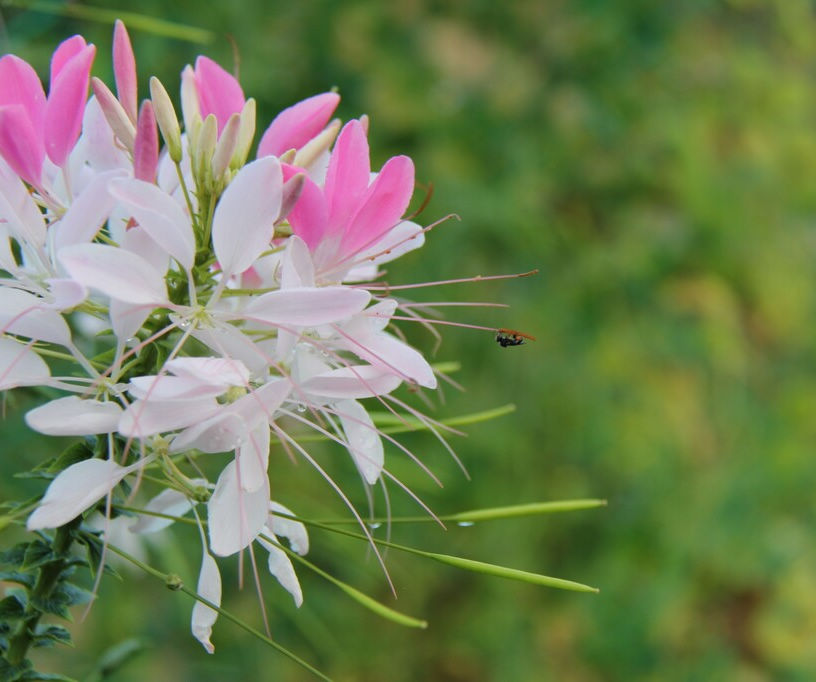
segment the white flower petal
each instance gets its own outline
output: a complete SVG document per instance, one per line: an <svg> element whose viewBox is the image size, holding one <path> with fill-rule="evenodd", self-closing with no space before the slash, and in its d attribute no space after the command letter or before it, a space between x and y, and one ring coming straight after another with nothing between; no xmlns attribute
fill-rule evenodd
<svg viewBox="0 0 816 682"><path fill-rule="evenodd" d="M120 419L119 426L119 432L124 436L142 437L179 429L204 420L213 415L219 408L218 404L212 397L194 400L182 401L165 401L137 400L127 408Z"/></svg>
<svg viewBox="0 0 816 682"><path fill-rule="evenodd" d="M333 370L313 377L303 382L300 387L304 392L325 398L356 399L388 394L399 386L402 379L394 374L392 370L388 370L370 365L359 365Z"/></svg>
<svg viewBox="0 0 816 682"><path fill-rule="evenodd" d="M167 293L163 275L143 258L124 249L102 244L80 244L64 248L58 253L58 258L71 277L87 287L97 290L114 299L133 304L152 304L158 306L168 303Z"/></svg>
<svg viewBox="0 0 816 682"><path fill-rule="evenodd" d="M46 382L50 375L50 369L38 354L26 346L7 338L0 338L0 391L20 386L38 385Z"/></svg>
<svg viewBox="0 0 816 682"><path fill-rule="evenodd" d="M237 465L242 489L248 492L253 492L263 486L267 478L267 472L270 442L270 429L268 423L264 421L248 433L241 443L236 454Z"/></svg>
<svg viewBox="0 0 816 682"><path fill-rule="evenodd" d="M286 289L301 287L313 287L315 283L315 274L313 262L307 245L298 235L292 235L288 241L281 264L281 288Z"/></svg>
<svg viewBox="0 0 816 682"><path fill-rule="evenodd" d="M109 309L109 315L113 331L119 340L126 341L134 337L141 328L144 322L153 310L153 305L136 305L120 301L115 299L111 299Z"/></svg>
<svg viewBox="0 0 816 682"><path fill-rule="evenodd" d="M159 401L186 400L201 398L215 398L226 390L226 387L207 384L193 378L164 375L149 375L130 379L127 392L136 399Z"/></svg>
<svg viewBox="0 0 816 682"><path fill-rule="evenodd" d="M79 283L71 279L53 278L46 280L52 298L51 302L47 304L49 308L56 310L63 310L72 308L84 301L87 296L87 289Z"/></svg>
<svg viewBox="0 0 816 682"><path fill-rule="evenodd" d="M69 345L71 341L70 329L60 313L46 308L48 304L46 300L28 292L8 287L0 287L0 332L15 334L62 345Z"/></svg>
<svg viewBox="0 0 816 682"><path fill-rule="evenodd" d="M364 290L340 286L328 286L319 288L307 287L293 288L266 293L253 300L245 309L244 317L268 324L290 326L316 326L336 322L361 312L371 299L370 293Z"/></svg>
<svg viewBox="0 0 816 682"><path fill-rule="evenodd" d="M148 512L154 512L170 516L184 516L193 506L189 498L178 490L166 489L150 500L143 509ZM136 521L129 528L132 533L145 534L157 532L173 524L173 519L159 517L146 514L139 514ZM194 479L193 483L205 484L204 479Z"/></svg>
<svg viewBox="0 0 816 682"><path fill-rule="evenodd" d="M189 377L214 386L223 386L225 390L230 386L247 386L250 373L243 363L230 357L182 357L171 360L165 364L166 369L178 377Z"/></svg>
<svg viewBox="0 0 816 682"><path fill-rule="evenodd" d="M357 343L352 343L346 340L342 344L359 357L375 365L381 365L384 369L391 368L392 372L397 371L422 386L433 389L437 387L437 380L430 365L419 352L396 338L384 332L380 332L356 339Z"/></svg>
<svg viewBox="0 0 816 682"><path fill-rule="evenodd" d="M197 592L199 596L220 607L222 587L220 573L214 559L210 554L205 552L202 558L202 563L197 588ZM214 653L214 647L210 640L212 628L218 618L218 612L197 600L192 610L191 625L192 634L203 646L208 653Z"/></svg>
<svg viewBox="0 0 816 682"><path fill-rule="evenodd" d="M259 489L251 493L241 489L236 470L236 464L234 460L225 467L220 476L208 505L208 530L211 550L215 554L221 556L231 555L245 548L256 538L263 528L268 514L269 488L267 480Z"/></svg>
<svg viewBox="0 0 816 682"><path fill-rule="evenodd" d="M107 191L107 186L111 179L123 175L124 171L108 171L95 176L79 195L74 199L65 215L50 228L54 230L54 247L55 251L71 245L90 242L108 218L114 205L114 201Z"/></svg>
<svg viewBox="0 0 816 682"><path fill-rule="evenodd" d="M117 430L117 425L123 409L115 402L104 402L88 399L82 399L76 396L70 396L51 401L28 412L25 416L25 420L29 427L41 433L58 436L77 436L110 433Z"/></svg>
<svg viewBox="0 0 816 682"><path fill-rule="evenodd" d="M279 214L282 190L282 174L279 162L273 157L264 157L244 166L226 188L218 203L214 214L212 233L213 246L218 263L226 277L243 272L269 247L274 231L274 223Z"/></svg>
<svg viewBox="0 0 816 682"><path fill-rule="evenodd" d="M172 442L172 451L179 452L195 448L207 453L226 452L235 449L247 435L247 428L246 423L242 417L227 409L223 409L219 413L182 431Z"/></svg>
<svg viewBox="0 0 816 682"><path fill-rule="evenodd" d="M279 547L262 539L259 539L260 544L269 552L268 563L269 572L277 579L281 586L285 589L292 595L295 605L299 608L303 602L302 590L298 579L291 561L285 552Z"/></svg>
<svg viewBox="0 0 816 682"><path fill-rule="evenodd" d="M173 198L153 184L138 179L118 179L110 182L108 186L112 196L123 204L146 233L169 254L186 269L190 269L193 265L195 250L195 241L191 221L182 208Z"/></svg>
<svg viewBox="0 0 816 682"><path fill-rule="evenodd" d="M348 449L362 476L369 485L376 483L382 471L384 460L384 451L382 442L374 423L364 407L358 402L354 400L343 400L336 403L336 412L340 420L348 442Z"/></svg>
<svg viewBox="0 0 816 682"><path fill-rule="evenodd" d="M44 245L46 240L46 225L42 214L20 178L0 158L0 217L8 226L13 236L38 247Z"/></svg>
<svg viewBox="0 0 816 682"><path fill-rule="evenodd" d="M278 502L270 501L269 508L271 513L267 521L267 526L274 535L286 538L289 542L290 548L296 553L300 555L304 555L308 553L309 547L309 540L307 530L304 524L299 521L279 515L296 516L291 510Z"/></svg>
<svg viewBox="0 0 816 682"><path fill-rule="evenodd" d="M112 490L124 476L132 471L134 467L121 467L112 460L88 459L70 466L59 474L50 484L40 504L28 518L27 527L30 530L59 527L72 520Z"/></svg>

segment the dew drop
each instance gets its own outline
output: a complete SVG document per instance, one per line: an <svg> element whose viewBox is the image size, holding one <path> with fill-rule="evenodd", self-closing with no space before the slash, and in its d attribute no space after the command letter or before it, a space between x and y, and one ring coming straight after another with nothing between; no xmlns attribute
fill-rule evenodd
<svg viewBox="0 0 816 682"><path fill-rule="evenodd" d="M301 404L297 404L296 411L299 413L305 413L307 409L305 405Z"/></svg>
<svg viewBox="0 0 816 682"><path fill-rule="evenodd" d="M461 522L457 522L457 525L461 527L470 527L474 525L474 522L470 521L459 521Z"/></svg>
<svg viewBox="0 0 816 682"><path fill-rule="evenodd" d="M368 525L370 529L375 530L379 528L382 524L379 522L369 522Z"/></svg>

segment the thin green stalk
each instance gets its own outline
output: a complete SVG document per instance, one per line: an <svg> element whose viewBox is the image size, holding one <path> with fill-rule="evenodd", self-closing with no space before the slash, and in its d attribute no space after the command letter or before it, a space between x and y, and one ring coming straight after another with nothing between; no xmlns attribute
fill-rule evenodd
<svg viewBox="0 0 816 682"><path fill-rule="evenodd" d="M327 682L332 682L331 679L292 652L232 614L199 595L195 591L188 588L182 583L177 575L164 573L145 563L123 550L111 544L107 544L108 549L152 576L160 580L173 590L180 591L197 601L216 611L219 615L232 622L273 648L317 677Z"/></svg>
<svg viewBox="0 0 816 682"><path fill-rule="evenodd" d="M49 14L65 16L104 23L113 24L116 19L121 19L132 29L138 29L156 35L202 44L208 44L214 42L215 34L209 30L168 21L138 13L70 3L56 2L45 0L3 0L0 4L5 7L14 7Z"/></svg>

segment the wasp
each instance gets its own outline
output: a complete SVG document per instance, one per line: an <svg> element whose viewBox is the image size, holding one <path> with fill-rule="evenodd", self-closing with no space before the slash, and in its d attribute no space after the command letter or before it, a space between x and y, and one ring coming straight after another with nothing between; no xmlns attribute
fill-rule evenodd
<svg viewBox="0 0 816 682"><path fill-rule="evenodd" d="M495 337L496 342L502 347L517 346L525 343L525 339L530 340L536 340L535 337L516 330L504 328L500 328L496 330Z"/></svg>

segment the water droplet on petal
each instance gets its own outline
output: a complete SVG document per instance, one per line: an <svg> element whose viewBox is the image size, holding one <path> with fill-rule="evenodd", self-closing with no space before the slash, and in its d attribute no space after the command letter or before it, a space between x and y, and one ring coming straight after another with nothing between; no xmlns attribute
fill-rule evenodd
<svg viewBox="0 0 816 682"><path fill-rule="evenodd" d="M297 404L296 411L299 413L305 413L307 409L305 405L301 404Z"/></svg>
<svg viewBox="0 0 816 682"><path fill-rule="evenodd" d="M470 521L459 521L461 522L457 522L457 525L461 527L470 527L474 525L474 522Z"/></svg>
<svg viewBox="0 0 816 682"><path fill-rule="evenodd" d="M370 529L375 530L379 528L382 524L379 522L369 522L368 525Z"/></svg>

